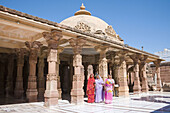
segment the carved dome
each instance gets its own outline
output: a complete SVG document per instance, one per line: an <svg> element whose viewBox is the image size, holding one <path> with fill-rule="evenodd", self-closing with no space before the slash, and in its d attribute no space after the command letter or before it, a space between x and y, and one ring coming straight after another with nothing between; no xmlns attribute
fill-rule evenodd
<svg viewBox="0 0 170 113"><path fill-rule="evenodd" d="M102 36L104 35L109 37L113 37L113 41L114 40L118 41L123 42L123 41L116 33L112 27L113 26L108 25L106 22L99 18L94 16L91 16L91 13L89 11L85 10L85 7L82 3L82 6L81 6L79 11L76 12L74 16L68 18L62 21L61 24L66 25L71 27L76 28L85 32L88 32L93 33L97 35L102 35Z"/></svg>

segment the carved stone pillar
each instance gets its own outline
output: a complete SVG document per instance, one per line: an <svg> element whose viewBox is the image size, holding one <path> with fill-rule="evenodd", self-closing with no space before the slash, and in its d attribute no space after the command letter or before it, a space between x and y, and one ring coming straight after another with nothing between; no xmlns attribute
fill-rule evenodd
<svg viewBox="0 0 170 113"><path fill-rule="evenodd" d="M63 48L59 47L61 48L56 49L58 50L57 57L56 67L57 79L57 83L58 95L58 99L61 99L62 90L61 89L61 85L59 73L59 67L60 63L59 54L65 49Z"/></svg>
<svg viewBox="0 0 170 113"><path fill-rule="evenodd" d="M106 53L108 49L108 47L103 47L99 46L101 47L95 47L95 48L99 53L100 51L100 55L99 66L99 75L103 78L104 82L107 77L108 73L108 67L107 63L108 65L106 57Z"/></svg>
<svg viewBox="0 0 170 113"><path fill-rule="evenodd" d="M17 55L17 74L15 88L14 94L16 98L22 98L23 96L24 91L23 86L23 73L24 59L25 51L26 53L25 49L21 48L22 49L16 49Z"/></svg>
<svg viewBox="0 0 170 113"><path fill-rule="evenodd" d="M145 62L147 58L145 55L143 59L142 57L140 60L141 61L140 66L141 70L139 71L141 71L142 79L142 92L148 92L149 88L148 87L147 77L146 72L146 62Z"/></svg>
<svg viewBox="0 0 170 113"><path fill-rule="evenodd" d="M37 84L36 71L36 67L37 61L38 51L41 45L41 43L36 41L32 42L25 42L26 47L28 48L30 53L29 56L29 69L28 84L26 94L26 96L29 102L36 102L37 100L38 91L37 90Z"/></svg>
<svg viewBox="0 0 170 113"><path fill-rule="evenodd" d="M126 63L125 59L126 55L124 52L120 52L122 53L118 54L119 58L119 60L115 60L116 68L116 73L118 74L117 78L118 76L119 91L119 96L129 96L129 90L127 82L127 72Z"/></svg>
<svg viewBox="0 0 170 113"><path fill-rule="evenodd" d="M13 90L14 92L13 87L13 75L14 61L14 55L12 54L8 56L8 73L6 81L6 97L9 97L13 95Z"/></svg>
<svg viewBox="0 0 170 113"><path fill-rule="evenodd" d="M88 81L88 79L91 73L92 75L93 73L93 66L92 65L88 65L88 69L87 70L88 74L87 79Z"/></svg>
<svg viewBox="0 0 170 113"><path fill-rule="evenodd" d="M53 30L50 31L52 32L43 32L43 35L46 40L48 44L49 52L47 60L48 64L48 73L46 83L46 88L44 96L45 100L44 106L51 107L49 106L54 106L58 104L58 98L57 81L57 74L59 73L57 67L57 61L59 65L58 59L58 55L59 55L57 48L58 48L59 41L62 37L62 32L58 30L53 29Z"/></svg>
<svg viewBox="0 0 170 113"><path fill-rule="evenodd" d="M39 100L43 100L44 96L45 89L45 85L44 70L44 58L46 55L43 50L42 51L39 57L38 66L38 98Z"/></svg>
<svg viewBox="0 0 170 113"><path fill-rule="evenodd" d="M161 91L162 86L161 83L160 70L160 66L161 60L158 60L154 62L154 63L156 67L157 81L157 89L155 90L160 91Z"/></svg>
<svg viewBox="0 0 170 113"><path fill-rule="evenodd" d="M133 55L135 56L130 56L134 63L134 81L133 92L134 94L138 94L141 93L141 89L139 77L139 57L141 56L137 55Z"/></svg>
<svg viewBox="0 0 170 113"><path fill-rule="evenodd" d="M83 104L84 100L84 93L83 89L84 81L84 76L82 72L83 68L82 61L82 56L80 54L82 50L82 46L85 44L85 40L81 39L78 36L77 39L71 39L70 41L70 45L72 46L74 54L73 59L73 65L74 69L73 82L71 93L71 103L76 104Z"/></svg>

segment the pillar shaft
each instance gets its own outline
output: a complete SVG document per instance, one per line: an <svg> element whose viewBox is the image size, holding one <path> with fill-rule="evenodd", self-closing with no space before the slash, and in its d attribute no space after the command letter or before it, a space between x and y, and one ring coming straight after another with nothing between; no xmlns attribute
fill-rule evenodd
<svg viewBox="0 0 170 113"><path fill-rule="evenodd" d="M118 80L119 84L119 96L129 96L129 90L127 82L127 75L126 64L125 59L120 65L119 69L118 73L119 72L118 78L119 82Z"/></svg>
<svg viewBox="0 0 170 113"><path fill-rule="evenodd" d="M93 66L92 65L88 65L88 69L87 70L88 74L87 79L87 81L89 77L92 73L93 75Z"/></svg>
<svg viewBox="0 0 170 113"><path fill-rule="evenodd" d="M13 75L14 61L14 56L12 55L9 56L8 65L8 73L6 83L6 97L9 97L13 95Z"/></svg>
<svg viewBox="0 0 170 113"><path fill-rule="evenodd" d="M80 54L76 54L75 56L74 54L73 61L74 72L73 79L73 83L71 93L71 102L75 104L82 104L84 100L84 93L83 89L84 79L83 80L84 76L82 73L82 56Z"/></svg>
<svg viewBox="0 0 170 113"><path fill-rule="evenodd" d="M26 93L28 101L31 102L36 102L37 100L38 91L37 90L37 85L36 70L37 56L37 51L30 50L32 51L30 51L29 62L29 69L28 84Z"/></svg>
<svg viewBox="0 0 170 113"><path fill-rule="evenodd" d="M57 50L53 49L50 49L49 55L47 60L48 64L48 73L46 83L46 88L44 96L45 97L45 101L44 105L47 106L53 106L58 104L58 97L57 82L57 72L55 72L59 70L56 70L57 54Z"/></svg>
<svg viewBox="0 0 170 113"><path fill-rule="evenodd" d="M83 45L85 44L85 40L81 39L82 38L76 37L79 39L71 39L70 41L70 45L72 46L74 54L73 59L73 63L74 71L73 80L71 94L71 103L76 104L83 104L84 102L84 93L83 89L84 81L84 68L82 64L82 56L80 54L82 50Z"/></svg>
<svg viewBox="0 0 170 113"><path fill-rule="evenodd" d="M24 91L23 86L23 73L24 59L24 49L18 49L16 50L17 54L17 74L15 88L14 94L16 98L22 98L23 96Z"/></svg>
<svg viewBox="0 0 170 113"><path fill-rule="evenodd" d="M108 74L108 70L107 59L106 58L102 58L101 60L100 58L99 67L99 74L103 79L105 82L105 78L106 79Z"/></svg>
<svg viewBox="0 0 170 113"><path fill-rule="evenodd" d="M29 69L28 84L26 94L26 96L29 102L36 102L37 100L38 91L37 90L37 85L36 70L37 59L39 48L43 45L39 42L35 41L33 42L25 42L26 47L28 48L30 53L29 56Z"/></svg>
<svg viewBox="0 0 170 113"><path fill-rule="evenodd" d="M139 61L140 55L139 54L135 54L135 55L130 56L133 61L134 65L134 81L133 92L134 94L138 94L141 93L141 89L139 75Z"/></svg>
<svg viewBox="0 0 170 113"><path fill-rule="evenodd" d="M159 60L155 61L154 63L156 67L157 81L157 89L155 90L160 91L162 87L161 83L160 70L160 65L161 61Z"/></svg>
<svg viewBox="0 0 170 113"><path fill-rule="evenodd" d="M138 94L141 93L141 89L139 77L139 64L137 63L135 63L134 68L134 83L133 90L134 94Z"/></svg>
<svg viewBox="0 0 170 113"><path fill-rule="evenodd" d="M95 47L96 51L98 51L100 53L99 66L99 75L103 78L104 82L106 78L107 78L108 72L108 65L106 57L106 53L108 49L108 47L104 47L98 46L100 47Z"/></svg>
<svg viewBox="0 0 170 113"><path fill-rule="evenodd" d="M141 71L143 72L141 72L142 76L142 92L148 92L149 89L148 86L147 78L146 73L146 64L143 64Z"/></svg>

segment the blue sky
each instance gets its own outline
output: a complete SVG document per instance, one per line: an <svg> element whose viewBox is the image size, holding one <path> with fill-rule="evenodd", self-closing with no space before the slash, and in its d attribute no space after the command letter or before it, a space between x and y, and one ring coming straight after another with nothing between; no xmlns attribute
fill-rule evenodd
<svg viewBox="0 0 170 113"><path fill-rule="evenodd" d="M26 13L46 19L53 21L58 22L58 23L67 18L74 15L74 14L80 7L81 3L85 4L87 10L91 12L93 16L97 16L105 21L110 25L112 25L115 30L125 42L128 45L136 48L141 49L141 46L144 46L144 50L148 52L155 53L153 52L161 51L165 48L170 48L170 0L0 0L0 5L2 5Z"/></svg>

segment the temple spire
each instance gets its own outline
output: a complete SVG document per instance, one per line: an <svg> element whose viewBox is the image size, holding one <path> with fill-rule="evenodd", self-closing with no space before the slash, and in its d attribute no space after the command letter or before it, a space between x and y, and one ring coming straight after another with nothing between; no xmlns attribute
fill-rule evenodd
<svg viewBox="0 0 170 113"><path fill-rule="evenodd" d="M89 11L85 10L85 7L83 3L82 4L80 7L80 10L78 11L74 14L75 16L78 15L91 15L91 13Z"/></svg>
<svg viewBox="0 0 170 113"><path fill-rule="evenodd" d="M85 7L83 3L82 4L80 8L81 10L85 10Z"/></svg>

